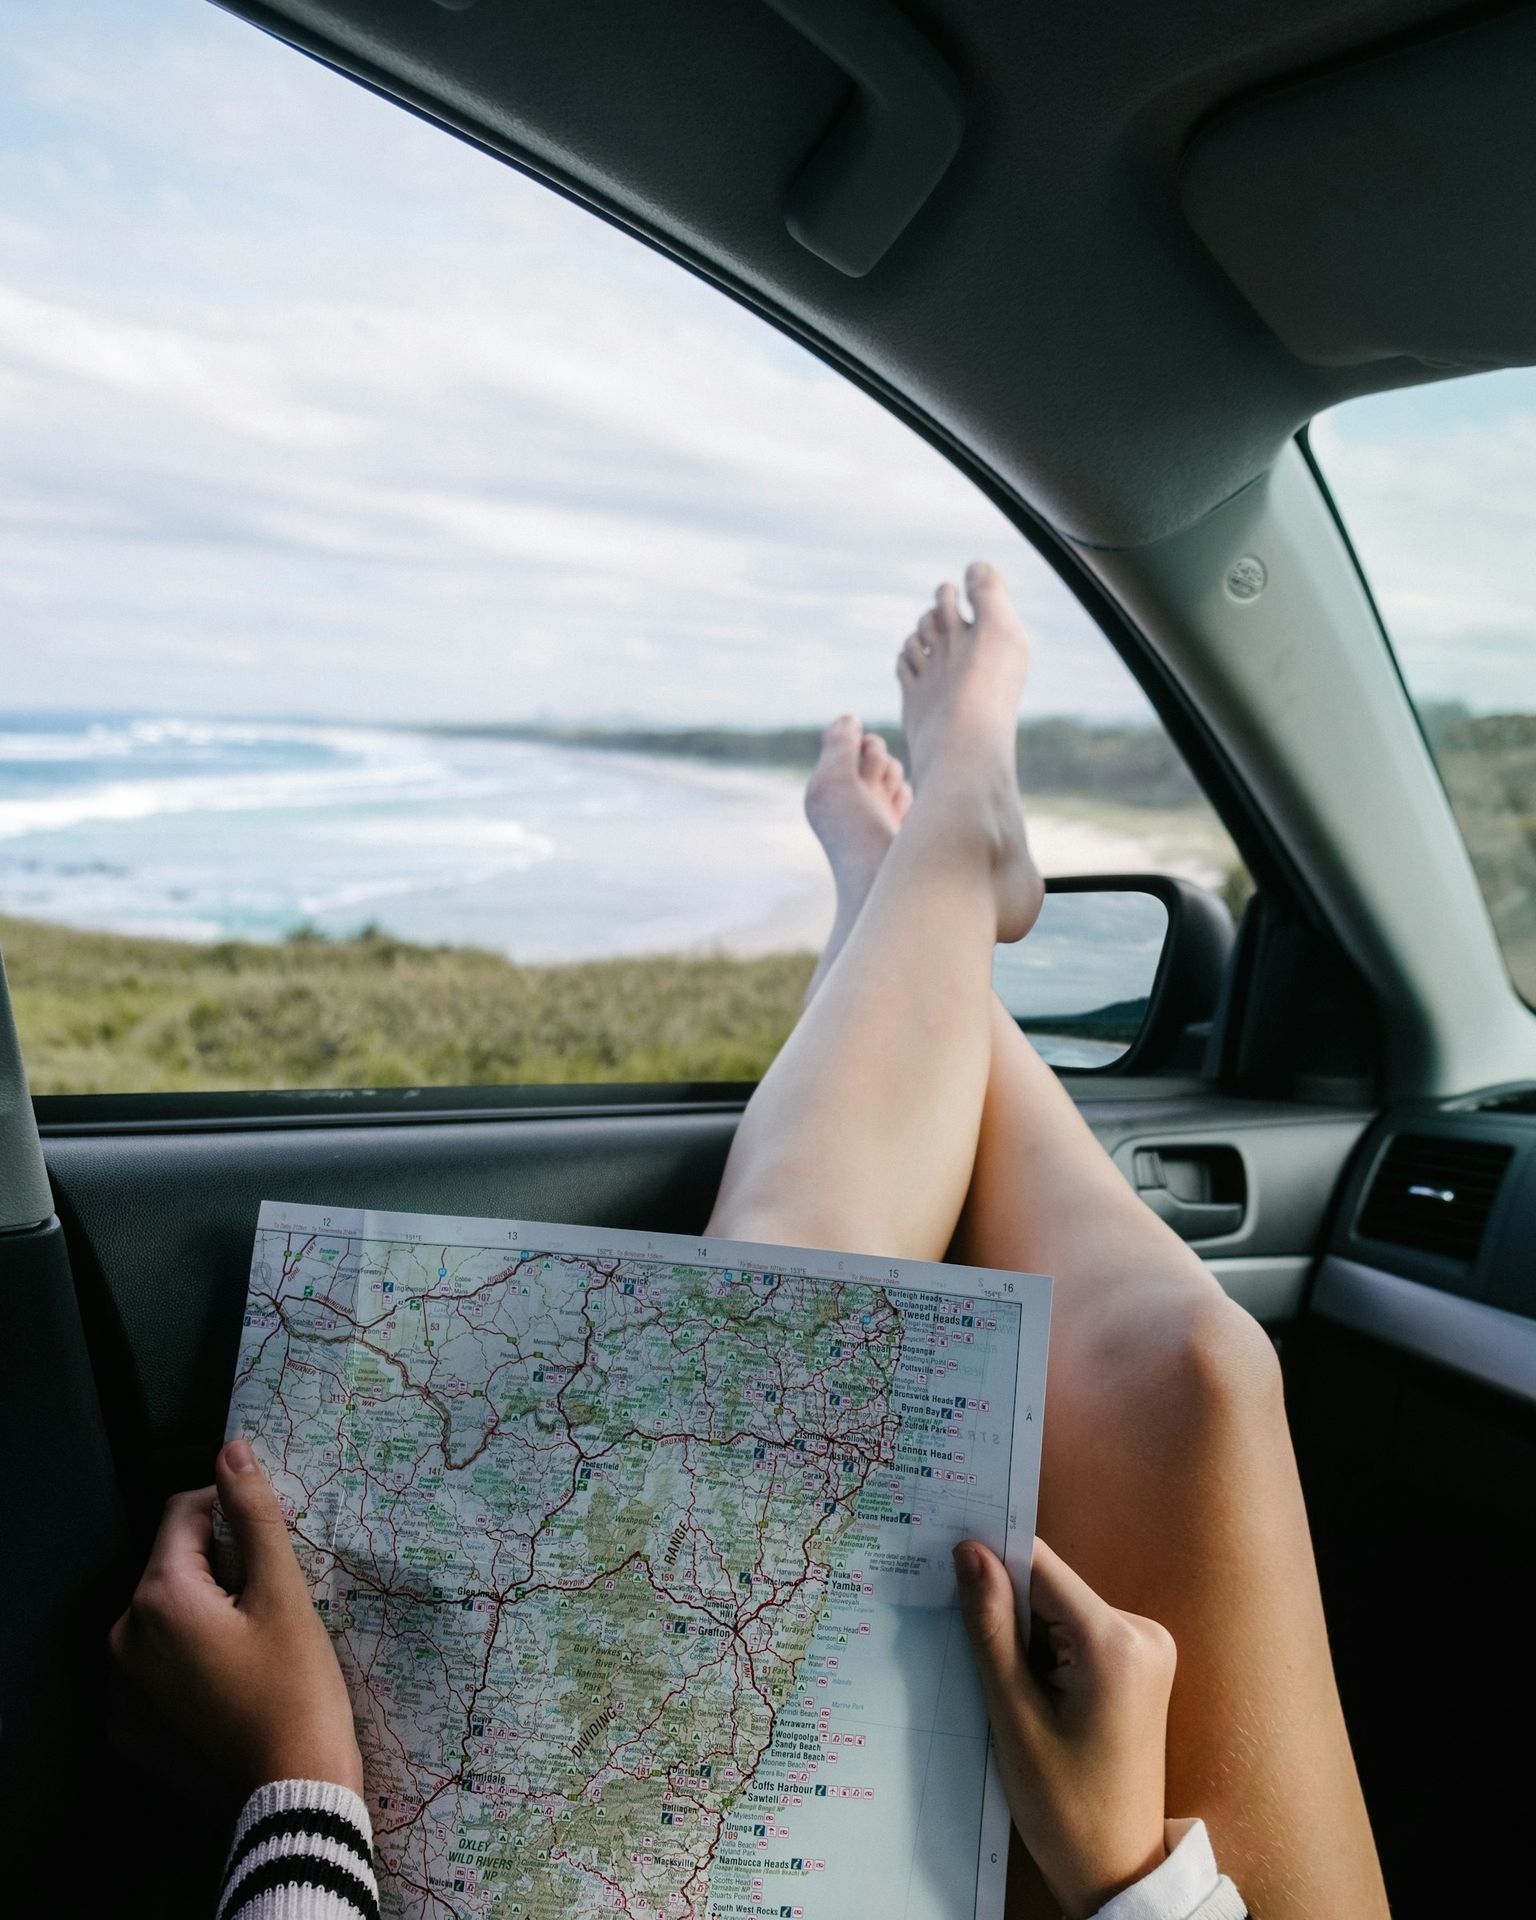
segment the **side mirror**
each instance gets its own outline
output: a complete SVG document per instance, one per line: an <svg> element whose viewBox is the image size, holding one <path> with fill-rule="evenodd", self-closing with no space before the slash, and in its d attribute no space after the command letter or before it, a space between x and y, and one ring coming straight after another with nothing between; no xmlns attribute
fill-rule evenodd
<svg viewBox="0 0 1536 1920"><path fill-rule="evenodd" d="M1226 903L1204 887L1162 874L1121 874L1047 879L1045 901L1036 927L1022 942L996 948L993 978L1000 999L1048 1064L1075 1071L1197 1070L1235 933Z"/></svg>

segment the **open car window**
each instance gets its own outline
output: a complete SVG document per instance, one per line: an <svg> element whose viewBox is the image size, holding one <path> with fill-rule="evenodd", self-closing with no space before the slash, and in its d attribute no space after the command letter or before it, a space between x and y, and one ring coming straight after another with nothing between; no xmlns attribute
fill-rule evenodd
<svg viewBox="0 0 1536 1920"><path fill-rule="evenodd" d="M1483 375L1352 401L1314 423L1310 440L1356 548L1462 832L1517 991L1536 1007L1536 371L1521 370Z"/></svg>
<svg viewBox="0 0 1536 1920"><path fill-rule="evenodd" d="M830 882L800 809L820 726L843 709L888 726L898 717L894 654L935 585L982 555L1006 571L1036 642L1020 762L1038 858L1054 872L1154 868L1241 890L1235 853L1121 662L1038 554L950 464L840 376L717 293L549 192L201 3L40 0L11 23L0 89L0 450L7 666L0 712L0 933L35 1091L68 1093L756 1078L789 1030L831 913Z"/></svg>

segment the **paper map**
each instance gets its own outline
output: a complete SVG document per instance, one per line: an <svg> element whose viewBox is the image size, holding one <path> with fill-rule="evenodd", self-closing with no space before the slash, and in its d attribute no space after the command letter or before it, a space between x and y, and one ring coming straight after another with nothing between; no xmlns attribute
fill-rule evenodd
<svg viewBox="0 0 1536 1920"><path fill-rule="evenodd" d="M955 1597L949 1548L967 1535L987 1540L1024 1580L1034 1523L1051 1283L1037 1276L603 1229L265 1204L261 1213L228 1431L251 1437L287 1511L318 1608L335 1640L358 1717L386 1914L522 1920L998 1920L1009 1829Z"/></svg>

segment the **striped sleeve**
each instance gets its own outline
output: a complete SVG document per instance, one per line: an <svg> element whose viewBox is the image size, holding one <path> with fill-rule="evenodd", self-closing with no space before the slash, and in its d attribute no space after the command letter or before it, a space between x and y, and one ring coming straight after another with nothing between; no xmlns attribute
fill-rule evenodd
<svg viewBox="0 0 1536 1920"><path fill-rule="evenodd" d="M224 1874L215 1920L379 1920L378 1892L373 1868L371 1823L364 1803L353 1791L334 1783L288 1780L263 1785L247 1801L238 1822Z"/></svg>

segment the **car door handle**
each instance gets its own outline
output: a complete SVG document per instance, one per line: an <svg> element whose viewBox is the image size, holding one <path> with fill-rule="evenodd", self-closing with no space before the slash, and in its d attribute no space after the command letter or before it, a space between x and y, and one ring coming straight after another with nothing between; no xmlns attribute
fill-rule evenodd
<svg viewBox="0 0 1536 1920"><path fill-rule="evenodd" d="M1173 1143L1157 1147L1137 1147L1133 1157L1134 1181L1139 1197L1186 1241L1200 1241L1235 1234L1244 1224L1248 1203L1246 1170L1241 1156L1233 1146Z"/></svg>
<svg viewBox="0 0 1536 1920"><path fill-rule="evenodd" d="M1242 1224L1245 1209L1241 1202L1189 1202L1178 1199L1165 1189L1140 1190L1140 1196L1151 1209L1185 1239L1191 1241L1220 1237L1236 1232Z"/></svg>
<svg viewBox="0 0 1536 1920"><path fill-rule="evenodd" d="M807 249L849 277L866 275L905 229L946 171L958 147L965 123L965 99L953 71L916 28L886 0L765 0L770 7L848 74L855 84L854 97L814 149L790 188L785 211L787 230Z"/></svg>

